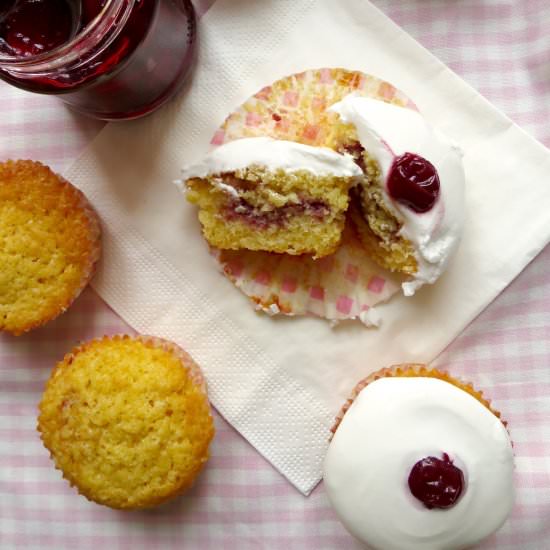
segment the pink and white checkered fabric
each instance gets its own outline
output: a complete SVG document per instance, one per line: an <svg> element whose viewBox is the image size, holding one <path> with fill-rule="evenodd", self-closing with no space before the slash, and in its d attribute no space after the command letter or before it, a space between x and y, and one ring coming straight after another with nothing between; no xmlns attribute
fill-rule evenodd
<svg viewBox="0 0 550 550"><path fill-rule="evenodd" d="M360 547L342 528L330 508L321 484L308 499L299 494L222 419L216 418L218 433L212 449L212 460L193 491L167 506L151 512L123 513L96 506L75 495L53 467L35 432L36 405L51 368L78 340L130 330L92 291L86 291L69 312L43 329L19 338L0 336L0 548L144 548L227 548L348 549ZM520 276L441 356L437 362L485 390L509 421L517 459L517 502L512 517L500 532L483 545L483 549L531 550L550 548L550 348L550 248L546 249ZM547 0L374 0L379 7L535 137L550 146L550 10ZM0 84L0 157L37 158L62 171L102 126L70 113L53 98L27 94ZM214 0L195 2L203 13Z"/></svg>

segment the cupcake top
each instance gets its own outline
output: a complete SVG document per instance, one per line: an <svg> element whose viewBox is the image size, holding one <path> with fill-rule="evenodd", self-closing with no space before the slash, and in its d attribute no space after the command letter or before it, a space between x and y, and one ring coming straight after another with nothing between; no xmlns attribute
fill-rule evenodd
<svg viewBox="0 0 550 550"><path fill-rule="evenodd" d="M238 170L254 165L261 166L273 171L281 169L287 172L307 171L315 175L333 175L343 177L360 177L362 173L360 169L349 155L342 155L328 148L311 146L291 141L277 140L267 137L244 138L229 142L216 148L197 163L182 170L182 181L192 178L202 178L210 174L221 174Z"/></svg>
<svg viewBox="0 0 550 550"><path fill-rule="evenodd" d="M65 311L90 280L100 253L100 227L98 218L81 192L41 163L23 160L0 162L0 331L7 331L17 335L43 324Z"/></svg>
<svg viewBox="0 0 550 550"><path fill-rule="evenodd" d="M189 487L208 459L209 444L214 434L214 427L202 374L189 355L176 345L158 338L117 336L93 341L81 345L67 355L53 370L41 400L38 427L43 442L65 478L90 500L115 508L131 509L155 506L179 494Z"/></svg>
<svg viewBox="0 0 550 550"><path fill-rule="evenodd" d="M362 389L347 411L334 434L324 463L324 479L329 498L341 520L351 533L377 550L448 550L465 548L477 543L500 527L511 510L513 499L513 452L508 432L499 418L473 396L451 383L436 378L395 376L375 380Z"/></svg>
<svg viewBox="0 0 550 550"><path fill-rule="evenodd" d="M435 282L445 269L449 259L459 244L464 222L464 192L465 180L461 150L445 136L431 126L417 111L367 97L351 94L328 109L337 113L342 121L355 127L359 141L370 157L377 162L380 172L379 184L386 204L402 224L399 235L414 244L418 268L411 281L403 282L404 295L410 296L423 284Z"/></svg>

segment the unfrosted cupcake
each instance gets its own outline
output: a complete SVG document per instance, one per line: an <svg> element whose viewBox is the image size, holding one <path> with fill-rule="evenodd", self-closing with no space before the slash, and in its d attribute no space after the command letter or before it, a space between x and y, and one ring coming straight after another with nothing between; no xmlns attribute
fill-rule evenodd
<svg viewBox="0 0 550 550"><path fill-rule="evenodd" d="M330 500L337 514L349 531L361 541L378 550L454 550L470 547L490 535L503 524L511 510L513 502L513 457L512 446L506 426L481 393L444 373L419 364L405 364L382 370L359 383L337 420L324 466L324 482Z"/></svg>
<svg viewBox="0 0 550 550"><path fill-rule="evenodd" d="M91 341L77 347L56 366L48 382L39 407L38 430L57 467L80 494L97 503L120 509L137 509L155 506L180 494L190 487L209 457L209 445L215 431L203 377L199 368L187 353L171 342L151 337L114 336Z"/></svg>
<svg viewBox="0 0 550 550"><path fill-rule="evenodd" d="M83 194L65 180L40 163L27 160L0 162L0 330L18 335L52 320L67 309L85 287L91 278L100 255L100 226L97 216Z"/></svg>

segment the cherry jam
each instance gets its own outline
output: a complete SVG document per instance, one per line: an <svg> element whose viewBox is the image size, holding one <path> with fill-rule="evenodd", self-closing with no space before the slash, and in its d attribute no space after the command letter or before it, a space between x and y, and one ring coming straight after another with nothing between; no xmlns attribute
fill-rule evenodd
<svg viewBox="0 0 550 550"><path fill-rule="evenodd" d="M416 463L411 470L408 480L409 488L414 497L421 501L427 509L431 509L435 508L444 509L452 507L458 500L462 494L464 483L464 476L462 471L454 465L448 454L444 453L441 459L432 456L424 458Z"/></svg>
<svg viewBox="0 0 550 550"><path fill-rule="evenodd" d="M196 27L194 10L190 0L0 0L0 78L28 91L60 95L63 100L78 111L98 118L109 119L135 118L149 113L169 99L179 88L190 71L195 57Z"/></svg>
<svg viewBox="0 0 550 550"><path fill-rule="evenodd" d="M4 0L5 5L0 23L0 51L9 55L22 56L30 56L40 54L51 50L67 42L75 35L79 24L76 6L65 0Z"/></svg>
<svg viewBox="0 0 550 550"><path fill-rule="evenodd" d="M436 168L427 159L412 153L405 153L395 159L388 177L388 192L393 199L419 213L427 212L433 207L439 195L440 187L439 177Z"/></svg>

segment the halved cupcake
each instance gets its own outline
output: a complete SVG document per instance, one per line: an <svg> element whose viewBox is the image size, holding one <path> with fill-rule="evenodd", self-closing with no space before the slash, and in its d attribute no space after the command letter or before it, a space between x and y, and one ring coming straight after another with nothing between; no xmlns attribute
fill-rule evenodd
<svg viewBox="0 0 550 550"><path fill-rule="evenodd" d="M511 510L513 502L513 455L512 444L505 424L479 391L447 374L420 364L404 364L381 370L359 383L337 419L324 466L324 482L330 500L342 522L353 535L374 549L393 550L454 550L470 547L496 531L503 524Z"/></svg>
<svg viewBox="0 0 550 550"><path fill-rule="evenodd" d="M409 279L402 284L405 295L412 295L421 285L434 283L442 274L460 241L464 220L464 198L465 178L461 151L451 140L429 125L422 115L415 110L372 98L360 96L352 93L330 107L329 111L338 114L340 123L338 151L351 153L366 176L354 191L350 212L350 217L364 246L371 257L384 268L407 275Z"/></svg>
<svg viewBox="0 0 550 550"><path fill-rule="evenodd" d="M222 249L239 249L258 250L296 255L305 254L321 257L333 253L340 241L344 225L350 187L358 182L362 172L350 155L340 154L327 148L309 146L294 142L263 137L256 137L232 141L217 148L198 163L183 170L180 187L187 190L187 199L199 206L199 217L205 238L212 246Z"/></svg>

